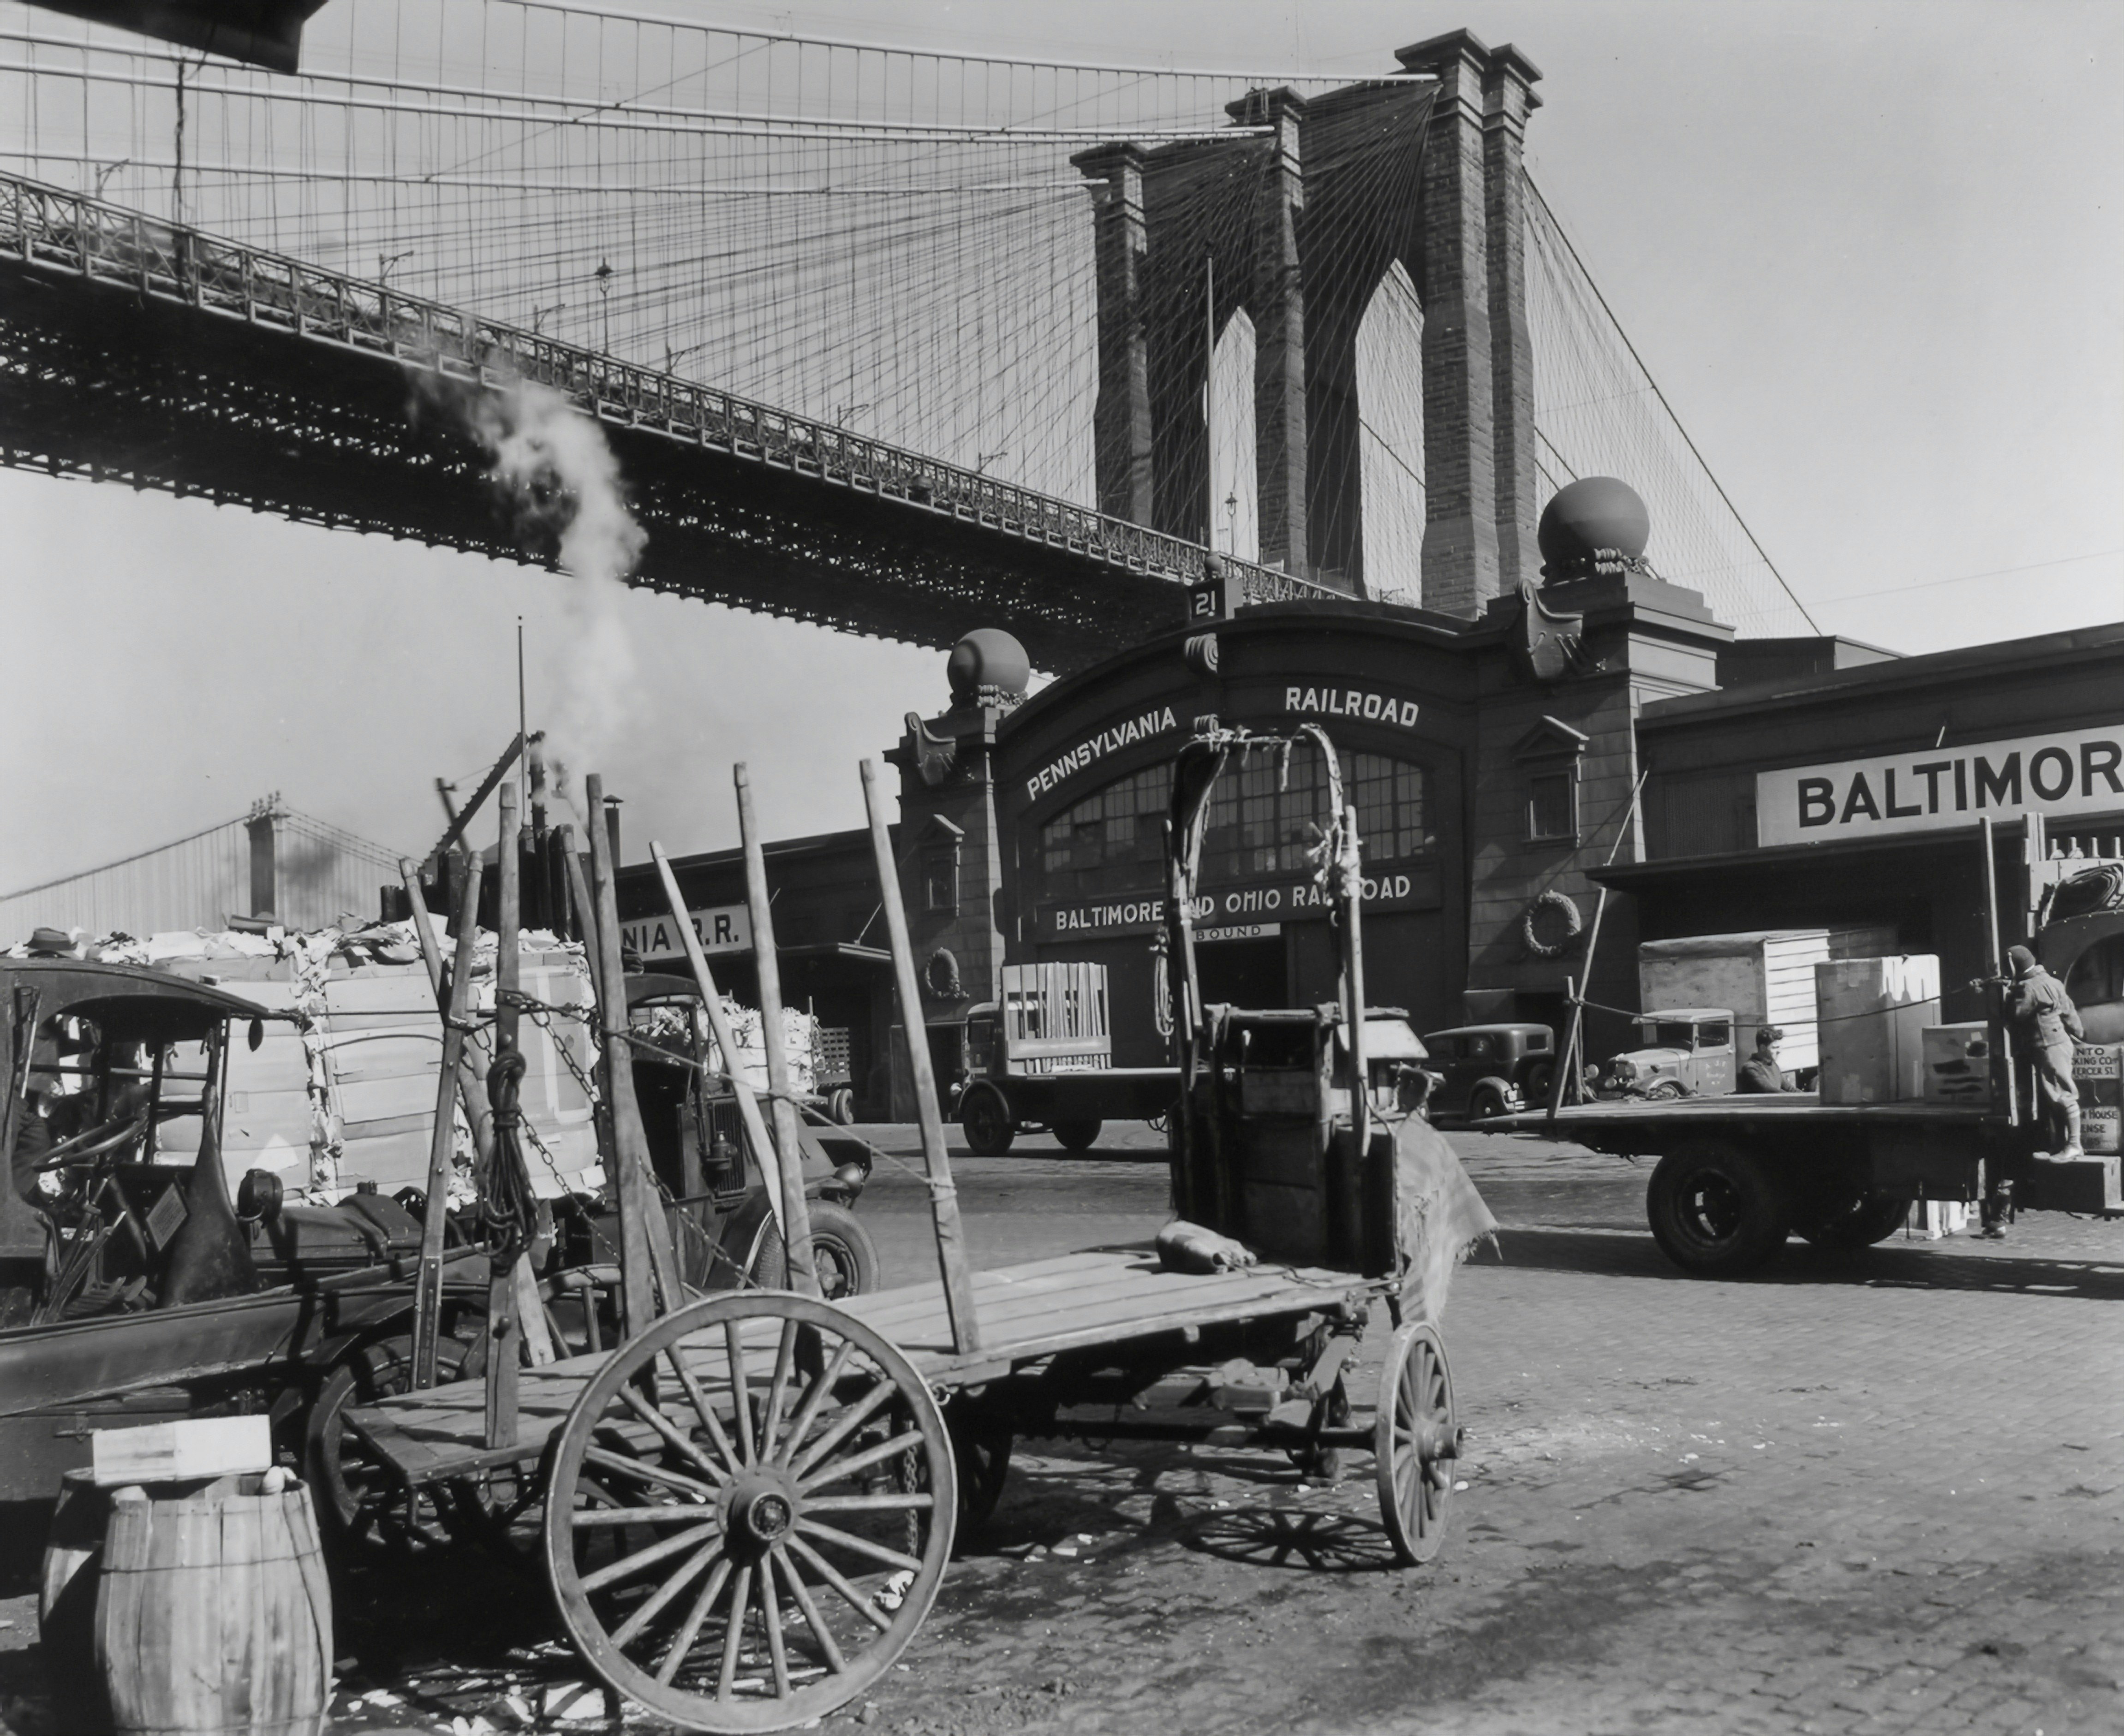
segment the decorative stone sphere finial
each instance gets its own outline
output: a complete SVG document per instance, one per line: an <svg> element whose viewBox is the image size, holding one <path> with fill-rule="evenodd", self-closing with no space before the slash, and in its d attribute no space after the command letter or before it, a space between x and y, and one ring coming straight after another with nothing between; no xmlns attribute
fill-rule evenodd
<svg viewBox="0 0 2124 1736"><path fill-rule="evenodd" d="M955 645L947 659L947 678L956 703L989 703L1008 710L1023 698L1030 676L1029 657L1020 642L1008 632L995 628L982 628L966 634Z"/></svg>
<svg viewBox="0 0 2124 1736"><path fill-rule="evenodd" d="M1587 476L1568 484L1553 497L1541 515L1537 532L1544 576L1552 579L1590 576L1607 563L1625 569L1639 564L1650 535L1649 514L1643 500L1629 485L1610 476Z"/></svg>

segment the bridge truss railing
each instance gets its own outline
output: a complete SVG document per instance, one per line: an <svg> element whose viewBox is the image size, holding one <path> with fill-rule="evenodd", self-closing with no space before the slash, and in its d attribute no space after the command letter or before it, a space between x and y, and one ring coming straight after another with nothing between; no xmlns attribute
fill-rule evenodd
<svg viewBox="0 0 2124 1736"><path fill-rule="evenodd" d="M1151 576L1187 583L1202 577L1206 552L1202 546L824 423L598 352L283 256L255 249L25 178L0 174L0 249L31 266L123 287L139 295L392 359L403 365L493 389L536 381L594 416L855 490ZM1226 557L1250 603L1345 594L1280 570Z"/></svg>

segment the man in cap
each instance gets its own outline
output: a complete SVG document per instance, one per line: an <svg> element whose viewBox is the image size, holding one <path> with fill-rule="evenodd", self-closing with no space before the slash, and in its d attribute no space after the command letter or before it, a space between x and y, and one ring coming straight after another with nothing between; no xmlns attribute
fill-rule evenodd
<svg viewBox="0 0 2124 1736"><path fill-rule="evenodd" d="M1767 1025L1758 1029L1755 1049L1739 1069L1735 1089L1737 1093L1778 1093L1792 1091L1796 1088L1780 1065L1777 1051L1784 1035L1780 1028Z"/></svg>
<svg viewBox="0 0 2124 1736"><path fill-rule="evenodd" d="M2009 949L2007 960L2013 974L2006 990L2006 1011L2018 1046L2032 1063L2037 1098L2046 1136L2055 1141L2055 1150L2045 1154L2055 1161L2071 1161L2081 1157L2079 1113L2073 1075L2075 1043L2084 1035L2079 1015L2062 985L2038 963L2028 946L2017 945Z"/></svg>

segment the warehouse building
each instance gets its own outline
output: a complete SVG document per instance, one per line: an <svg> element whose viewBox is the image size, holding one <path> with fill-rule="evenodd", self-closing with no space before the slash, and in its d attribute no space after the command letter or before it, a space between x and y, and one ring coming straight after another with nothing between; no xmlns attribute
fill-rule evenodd
<svg viewBox="0 0 2124 1736"><path fill-rule="evenodd" d="M1475 619L1353 598L1246 606L1213 577L1170 632L1024 697L1023 661L1005 635L975 634L953 658L950 703L909 725L887 757L900 771L901 818L894 838L920 965L930 1045L948 1077L969 1007L995 997L1003 963L1095 961L1109 970L1116 1065L1164 1059L1154 940L1163 911L1162 832L1172 753L1204 717L1272 736L1316 723L1335 744L1365 848L1367 968L1372 1002L1406 1007L1421 1030L1490 1018L1561 1022L1571 991L1606 1009L1637 1010L1639 941L1792 927L1872 931L1941 958L1947 1018L1973 1016L1985 955L1978 822L1992 820L2003 922L2010 936L2027 928L2028 835L2090 852L2124 831L2124 625L1908 658L1835 637L1737 640L1694 592L1661 581L1639 558L1562 539L1542 584L1492 599ZM1323 795L1317 755L1236 762L1220 787L1205 848L1200 958L1209 997L1257 1005L1304 1005L1332 997L1335 950L1303 850ZM791 1000L861 1032L858 1086L882 1111L892 1007L866 834L854 832L769 847L768 865ZM735 852L680 861L681 886L745 988L750 983L740 865ZM662 913L652 875L639 867L623 873L623 913L638 919ZM1595 1011L1586 1030L1594 1058L1628 1045L1627 1020Z"/></svg>

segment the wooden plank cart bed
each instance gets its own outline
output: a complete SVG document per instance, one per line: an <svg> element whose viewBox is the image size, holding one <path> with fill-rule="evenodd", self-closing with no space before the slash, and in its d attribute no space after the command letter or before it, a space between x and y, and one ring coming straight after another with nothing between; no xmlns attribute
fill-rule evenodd
<svg viewBox="0 0 2124 1736"><path fill-rule="evenodd" d="M982 1521L999 1495L1014 1433L1070 1433L1073 1410L1100 1407L1093 1434L1280 1446L1309 1467L1370 1447L1386 1534L1402 1563L1426 1562L1442 1544L1458 1444L1450 1371L1432 1318L1454 1258L1489 1220L1439 1138L1415 1111L1422 1085L1406 1022L1364 1009L1355 812L1332 802L1320 858L1344 941L1344 991L1339 1005L1256 1014L1200 1003L1188 911L1210 786L1227 761L1265 744L1216 730L1189 743L1176 767L1168 941L1177 1060L1187 1086L1172 1125L1174 1194L1183 1219L1153 1245L1102 1248L974 1274L965 1250L925 1044L910 1045L940 1263L938 1280L828 1303L803 1291L746 1290L679 1306L646 1323L616 1350L519 1370L507 1415L498 1415L491 1382L435 1386L350 1413L350 1424L409 1491L510 1475L543 1504L538 1545L562 1624L586 1663L617 1691L684 1726L715 1731L773 1730L821 1717L875 1682L907 1645L936 1598L960 1523ZM863 774L903 1014L922 1016L896 872L869 765ZM1372 1415L1355 1417L1346 1375L1367 1321L1384 1302L1395 1328ZM782 1194L793 1276L805 1273L801 1190ZM774 944L763 898L754 914L764 972ZM745 1097L767 1161L779 1148ZM705 960L691 959L706 1002L717 1005ZM788 1102L769 1055L772 1110ZM665 889L690 935L669 868Z"/></svg>

